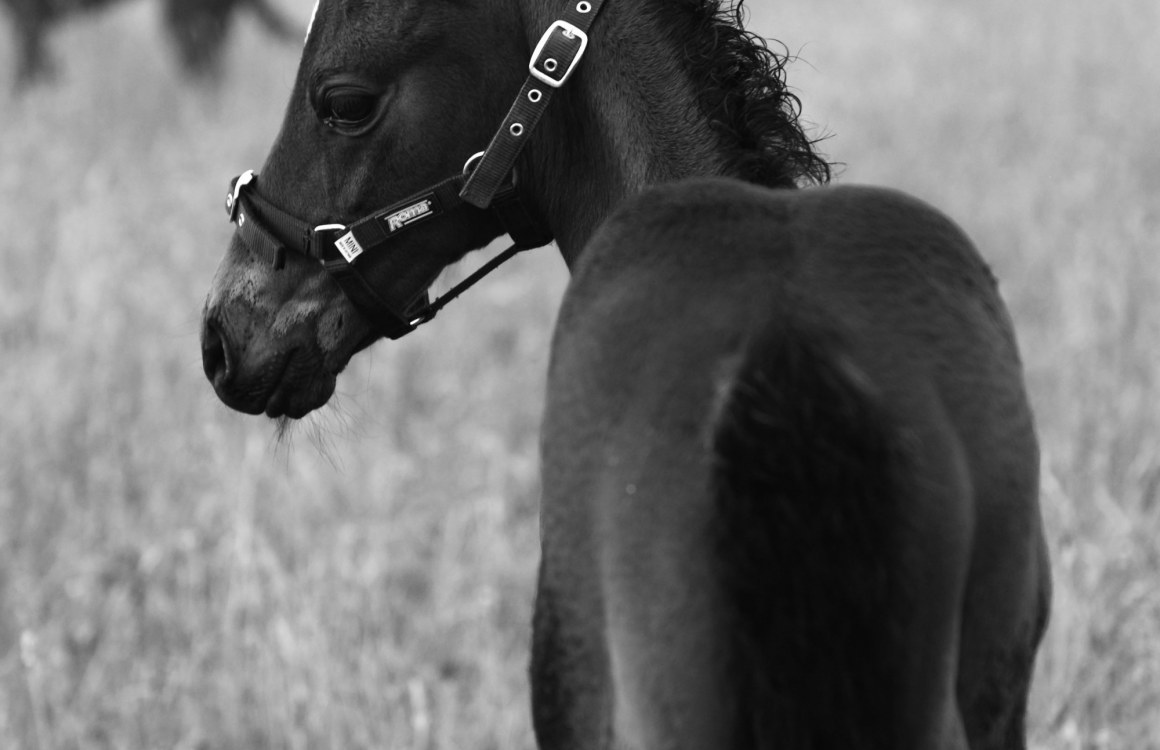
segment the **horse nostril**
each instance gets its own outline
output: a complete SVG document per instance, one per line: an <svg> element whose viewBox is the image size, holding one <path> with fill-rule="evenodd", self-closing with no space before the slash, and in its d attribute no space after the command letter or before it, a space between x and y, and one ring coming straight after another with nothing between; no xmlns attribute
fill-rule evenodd
<svg viewBox="0 0 1160 750"><path fill-rule="evenodd" d="M227 340L215 321L207 320L204 326L202 338L202 348L203 368L207 378L216 385L222 383L229 377L231 361Z"/></svg>

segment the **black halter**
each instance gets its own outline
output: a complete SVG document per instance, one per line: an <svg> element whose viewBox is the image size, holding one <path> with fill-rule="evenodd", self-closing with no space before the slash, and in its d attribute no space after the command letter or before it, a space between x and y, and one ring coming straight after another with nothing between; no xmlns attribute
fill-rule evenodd
<svg viewBox="0 0 1160 750"><path fill-rule="evenodd" d="M486 150L471 157L461 173L349 224L309 225L267 201L257 190L257 175L251 170L233 179L226 201L226 209L248 247L270 258L276 269L283 266L287 249L321 262L361 314L367 317L386 338L397 339L433 318L440 309L491 271L521 251L546 245L553 240L551 232L521 200L513 166L554 93L573 74L587 46L587 32L606 0L571 0L561 19L554 22L542 36L529 62L529 74L512 106ZM431 302L426 285L403 292L377 290L360 269L410 228L455 211L487 211L495 217L514 243L446 294Z"/></svg>

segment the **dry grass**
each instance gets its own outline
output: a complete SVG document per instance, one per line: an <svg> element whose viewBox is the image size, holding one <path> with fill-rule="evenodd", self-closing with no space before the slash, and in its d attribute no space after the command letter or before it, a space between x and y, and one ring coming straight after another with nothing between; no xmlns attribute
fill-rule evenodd
<svg viewBox="0 0 1160 750"><path fill-rule="evenodd" d="M566 276L551 253L524 257L457 303L420 334L362 355L342 378L337 405L276 443L270 424L220 407L200 373L197 334L199 305L230 231L219 204L229 175L260 163L278 124L297 55L246 26L232 49L233 75L216 93L178 84L150 9L140 3L68 28L53 38L66 75L59 85L0 105L0 401L0 748L78 748L531 748L524 670L537 544L536 432L551 319ZM1055 567L1057 607L1040 663L1031 721L1033 745L1052 749L1160 747L1160 457L1159 269L1154 259L1160 227L1160 108L1153 71L1160 70L1160 10L1152 0L1099 4L893 1L888 9L844 0L826 5L752 0L755 27L782 39L805 59L790 71L811 120L836 134L825 149L850 167L841 179L901 186L946 209L970 231L995 267L1016 318L1042 434L1045 506Z"/></svg>

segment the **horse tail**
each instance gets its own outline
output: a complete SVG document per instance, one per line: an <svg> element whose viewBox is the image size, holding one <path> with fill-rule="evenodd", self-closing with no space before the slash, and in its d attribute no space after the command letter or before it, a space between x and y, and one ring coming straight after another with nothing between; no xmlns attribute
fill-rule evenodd
<svg viewBox="0 0 1160 750"><path fill-rule="evenodd" d="M732 691L731 748L885 748L895 746L890 728L897 716L891 658L901 646L890 615L898 611L899 434L868 376L859 371L844 335L817 315L808 317L799 310L774 316L748 344L720 412L713 439L718 528L715 557L725 598L729 684Z"/></svg>

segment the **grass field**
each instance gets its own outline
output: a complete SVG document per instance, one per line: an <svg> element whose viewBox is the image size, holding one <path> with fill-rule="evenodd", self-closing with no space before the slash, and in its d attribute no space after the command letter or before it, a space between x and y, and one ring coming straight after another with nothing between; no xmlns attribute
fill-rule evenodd
<svg viewBox="0 0 1160 750"><path fill-rule="evenodd" d="M52 40L63 78L19 100L0 94L0 696L0 749L61 750L76 748L211 750L278 748L531 749L525 669L537 545L537 433L548 337L566 272L550 251L523 257L456 303L419 334L361 355L342 378L334 406L276 441L271 423L234 414L218 403L201 373L197 336L201 301L230 232L220 206L228 177L261 162L278 126L298 55L244 24L230 49L231 73L216 91L180 83L150 5L138 2L60 29ZM1153 0L1083 3L917 0L816 3L752 0L752 27L782 40L801 57L789 74L830 157L847 165L839 180L905 188L945 209L973 235L998 274L1018 327L1043 443L1043 498L1057 586L1052 625L1041 654L1030 719L1032 746L1064 750L1160 748L1160 96L1160 5ZM11 77L11 42L0 35L0 79ZM290 6L305 22L310 2Z"/></svg>

